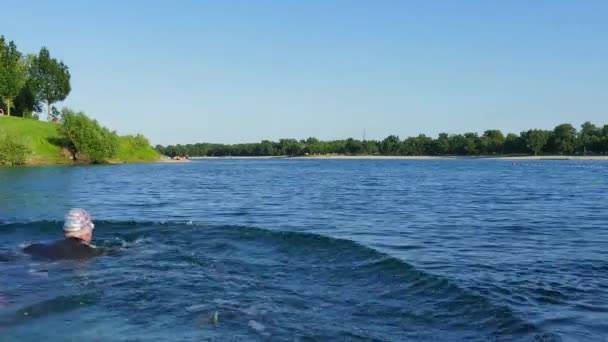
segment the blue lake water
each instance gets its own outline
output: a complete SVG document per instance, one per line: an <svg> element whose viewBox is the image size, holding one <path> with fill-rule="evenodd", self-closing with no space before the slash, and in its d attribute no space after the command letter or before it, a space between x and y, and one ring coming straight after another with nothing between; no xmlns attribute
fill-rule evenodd
<svg viewBox="0 0 608 342"><path fill-rule="evenodd" d="M530 161L480 160L208 160L181 164L140 164L104 166L0 168L0 341L59 340L116 341L233 341L430 341L479 340L604 341L608 337L608 161ZM37 262L20 253L20 245L61 238L61 218L70 207L85 207L96 220L95 243L118 253L85 261ZM217 312L217 326L211 317Z"/></svg>

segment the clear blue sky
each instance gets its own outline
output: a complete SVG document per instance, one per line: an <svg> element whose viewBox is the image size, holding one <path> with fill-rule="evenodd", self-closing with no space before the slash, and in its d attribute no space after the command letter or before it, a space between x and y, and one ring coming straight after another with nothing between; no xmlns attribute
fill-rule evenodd
<svg viewBox="0 0 608 342"><path fill-rule="evenodd" d="M578 126L585 120L608 125L608 1L513 0L509 1L338 1L286 0L264 1L1 1L0 33L15 41L22 52L35 52L44 45L71 68L73 91L63 105L83 111L119 133L143 133L155 144L206 142L236 143L288 137L332 139L362 136L364 128L368 138L382 139L391 133L404 137L421 133L435 136L438 132L459 133L496 128L516 133L529 128L551 128L566 121Z"/></svg>

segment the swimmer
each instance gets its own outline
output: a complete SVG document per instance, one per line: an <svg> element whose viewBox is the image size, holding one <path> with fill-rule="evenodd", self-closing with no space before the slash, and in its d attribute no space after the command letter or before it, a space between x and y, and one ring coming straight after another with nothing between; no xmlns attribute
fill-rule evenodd
<svg viewBox="0 0 608 342"><path fill-rule="evenodd" d="M84 209L72 209L66 214L63 229L65 238L52 244L40 244L40 243L29 245L22 250L34 258L55 260L60 259L85 259L102 254L101 250L91 244L93 235L94 225L90 216Z"/></svg>

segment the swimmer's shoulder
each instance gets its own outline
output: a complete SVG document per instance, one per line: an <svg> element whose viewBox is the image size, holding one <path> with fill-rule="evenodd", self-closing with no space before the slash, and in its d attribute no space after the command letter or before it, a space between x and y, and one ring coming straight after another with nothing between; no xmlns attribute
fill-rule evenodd
<svg viewBox="0 0 608 342"><path fill-rule="evenodd" d="M95 256L99 253L95 247L79 241L75 239L66 239L57 241L51 244L35 243L23 248L23 252L35 258L50 259L84 259Z"/></svg>
<svg viewBox="0 0 608 342"><path fill-rule="evenodd" d="M46 251L49 249L49 245L41 243L35 243L27 246L22 249L23 252L27 254L34 254Z"/></svg>

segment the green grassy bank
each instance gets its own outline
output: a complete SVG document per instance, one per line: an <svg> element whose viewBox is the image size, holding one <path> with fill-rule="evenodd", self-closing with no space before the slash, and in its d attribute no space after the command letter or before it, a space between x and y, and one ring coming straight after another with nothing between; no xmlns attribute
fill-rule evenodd
<svg viewBox="0 0 608 342"><path fill-rule="evenodd" d="M120 136L118 150L116 157L116 162L146 162L159 160L161 156L156 150L149 145L143 136Z"/></svg>
<svg viewBox="0 0 608 342"><path fill-rule="evenodd" d="M58 124L29 119L25 119L14 117L5 117L0 117L0 136L8 137L11 139L16 139L21 142L29 148L29 152L26 159L26 165L52 165L63 164L68 165L73 163L69 156L62 148L58 131ZM160 154L145 142L145 138L140 136L136 137L132 136L120 136L118 151L115 157L109 161L114 163L137 162L146 162L155 161L160 159Z"/></svg>

